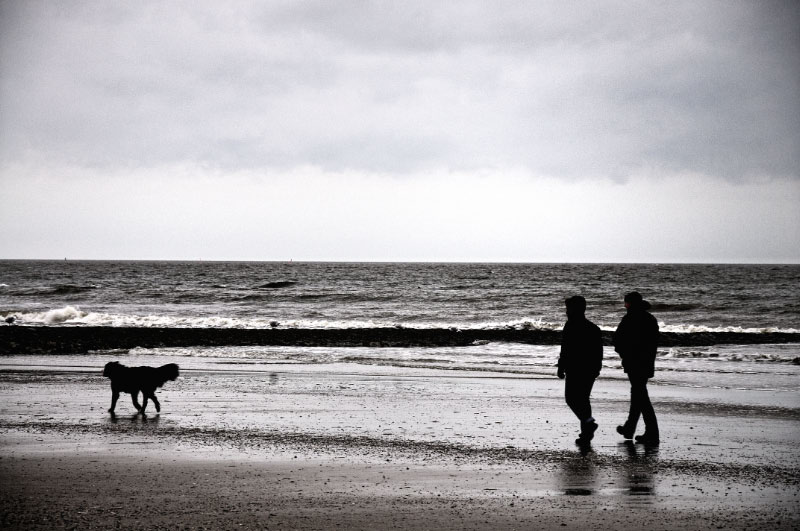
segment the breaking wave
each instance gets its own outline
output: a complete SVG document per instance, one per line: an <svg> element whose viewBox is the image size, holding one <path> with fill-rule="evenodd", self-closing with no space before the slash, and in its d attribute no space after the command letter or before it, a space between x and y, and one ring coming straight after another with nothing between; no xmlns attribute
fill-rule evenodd
<svg viewBox="0 0 800 531"><path fill-rule="evenodd" d="M796 365L800 364L800 357L797 356L797 351L793 349L789 352L761 352L758 348L745 351L720 349L708 350L678 348L659 351L658 359L663 360L706 360L711 361L734 362L777 363L788 363Z"/></svg>
<svg viewBox="0 0 800 531"><path fill-rule="evenodd" d="M100 289L99 285L58 284L51 286L26 288L20 289L11 288L6 284L0 284L0 288L9 288L7 294L11 296L20 297L55 297L73 295L89 292L95 290Z"/></svg>
<svg viewBox="0 0 800 531"><path fill-rule="evenodd" d="M50 310L46 312L27 314L16 314L17 320L21 325L29 322L50 325L65 323L72 321L76 321L87 317L90 314L72 306L68 306L63 308Z"/></svg>
<svg viewBox="0 0 800 531"><path fill-rule="evenodd" d="M66 295L82 293L97 289L99 288L99 286L93 285L84 285L64 284L54 286L51 290L50 293L54 295Z"/></svg>
<svg viewBox="0 0 800 531"><path fill-rule="evenodd" d="M20 325L76 325L120 327L197 328L221 328L256 329L276 327L298 329L352 329L375 328L418 329L521 331L530 330L560 331L564 327L564 322L553 322L542 319L522 319L506 321L466 322L416 321L412 323L385 319L282 319L278 316L250 318L214 316L161 315L156 314L142 315L120 314L86 311L74 306L65 307L41 312L0 312L4 316L14 316ZM715 327L689 324L662 325L660 331L669 333L690 334L800 334L800 329L771 327L755 328L728 326ZM614 327L604 327L604 331L613 333Z"/></svg>
<svg viewBox="0 0 800 531"><path fill-rule="evenodd" d="M654 303L651 307L651 311L666 311L677 312L692 311L704 307L700 304L688 303L680 304Z"/></svg>
<svg viewBox="0 0 800 531"><path fill-rule="evenodd" d="M264 284L258 287L264 289L276 289L293 286L293 285L297 284L297 281L290 280L292 281L281 281L269 282Z"/></svg>

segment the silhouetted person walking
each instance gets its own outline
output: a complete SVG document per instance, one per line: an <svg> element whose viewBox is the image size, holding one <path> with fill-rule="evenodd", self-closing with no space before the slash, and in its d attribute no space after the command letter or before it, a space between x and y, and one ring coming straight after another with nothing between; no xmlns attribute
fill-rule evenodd
<svg viewBox="0 0 800 531"><path fill-rule="evenodd" d="M588 443L593 437L598 425L592 416L590 396L593 385L601 370L603 350L601 330L585 317L586 302L583 296L574 296L565 300L566 310L568 318L563 330L560 356L558 362L558 377L562 379L566 377L565 388L565 398L567 404L579 420L581 430L576 443L581 444Z"/></svg>
<svg viewBox="0 0 800 531"><path fill-rule="evenodd" d="M629 379L631 387L631 399L628 420L622 425L617 427L617 432L627 439L633 438L641 414L645 424L645 433L636 437L636 442L646 444L659 444L659 430L655 413L648 394L647 381L654 376L654 369L659 333L657 320L647 311L651 305L637 292L632 292L625 295L624 301L627 312L621 321L613 337L614 350L620 354L622 366Z"/></svg>

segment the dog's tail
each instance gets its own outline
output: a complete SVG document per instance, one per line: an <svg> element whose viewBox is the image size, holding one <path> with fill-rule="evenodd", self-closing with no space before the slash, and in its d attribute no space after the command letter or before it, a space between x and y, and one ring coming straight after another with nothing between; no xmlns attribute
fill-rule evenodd
<svg viewBox="0 0 800 531"><path fill-rule="evenodd" d="M179 375L179 365L172 363L161 366L157 369L158 373L158 381L159 379L158 387L162 386L168 381L172 381L176 379Z"/></svg>

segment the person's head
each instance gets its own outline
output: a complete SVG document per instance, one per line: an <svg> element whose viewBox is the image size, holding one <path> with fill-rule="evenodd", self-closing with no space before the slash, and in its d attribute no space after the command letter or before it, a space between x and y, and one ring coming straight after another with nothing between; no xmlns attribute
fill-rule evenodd
<svg viewBox="0 0 800 531"><path fill-rule="evenodd" d="M633 291L626 294L624 298L625 307L628 309L637 307L641 306L643 302L643 298L641 294L637 291Z"/></svg>
<svg viewBox="0 0 800 531"><path fill-rule="evenodd" d="M567 317L577 317L585 315L586 306L586 302L585 297L578 295L567 298L565 301Z"/></svg>

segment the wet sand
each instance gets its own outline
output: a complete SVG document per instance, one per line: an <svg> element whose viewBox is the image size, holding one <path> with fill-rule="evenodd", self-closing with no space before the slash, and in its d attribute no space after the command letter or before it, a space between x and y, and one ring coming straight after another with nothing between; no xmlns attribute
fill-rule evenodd
<svg viewBox="0 0 800 531"><path fill-rule="evenodd" d="M612 429L624 415L627 386L622 381L599 380L592 398L601 428L590 449L575 447L575 423L561 396L563 384L556 379L343 365L317 366L214 364L195 359L182 361L182 377L158 392L163 411L143 419L123 396L113 420L106 411L110 395L107 381L99 375L100 355L51 359L47 366L31 366L29 357L0 359L0 527L11 529L338 529L608 529L619 528L680 529L792 529L800 526L800 453L796 448L800 425L796 395L783 407L763 395L732 392L723 398L705 390L653 386L652 393L664 435L658 449L622 443ZM121 358L132 366L145 361Z"/></svg>

